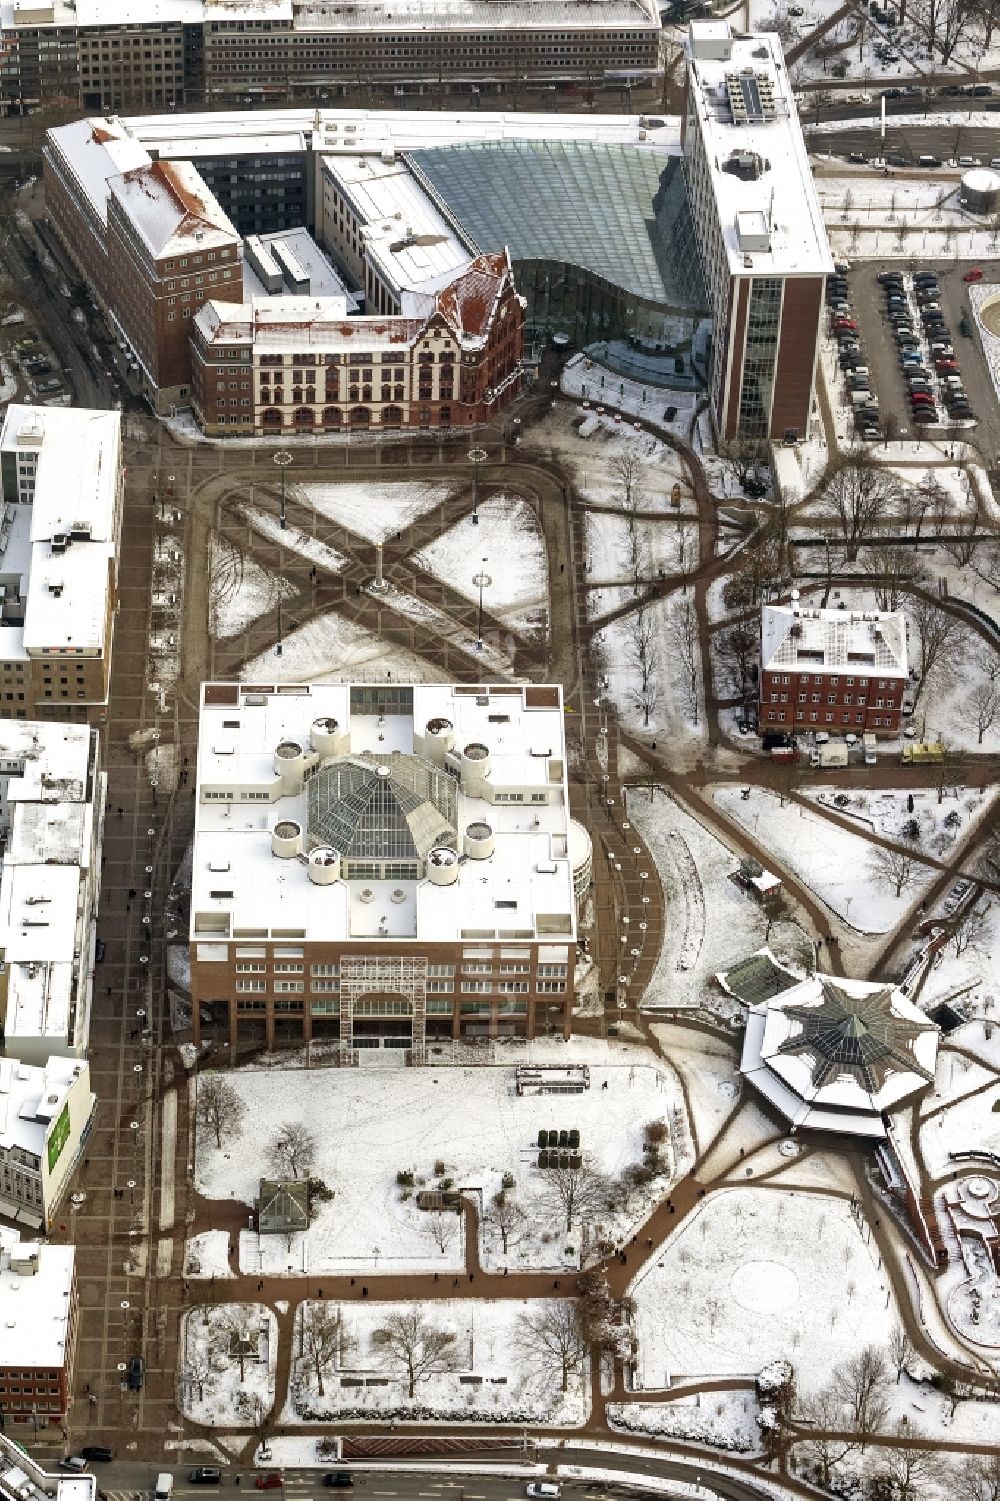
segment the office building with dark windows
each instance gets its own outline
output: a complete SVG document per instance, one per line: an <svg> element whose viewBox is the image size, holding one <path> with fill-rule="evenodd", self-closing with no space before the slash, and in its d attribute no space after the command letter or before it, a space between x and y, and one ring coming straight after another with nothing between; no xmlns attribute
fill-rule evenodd
<svg viewBox="0 0 1000 1501"><path fill-rule="evenodd" d="M806 434L813 398L825 279L834 268L780 43L774 33L737 35L726 20L691 21L687 42L687 97L682 127L685 175L714 329L709 384L714 419L721 439L800 439Z"/></svg>

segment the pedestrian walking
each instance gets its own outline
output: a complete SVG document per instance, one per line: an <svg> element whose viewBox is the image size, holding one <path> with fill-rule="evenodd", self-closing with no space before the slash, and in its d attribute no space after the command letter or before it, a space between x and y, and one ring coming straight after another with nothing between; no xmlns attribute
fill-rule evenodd
<svg viewBox="0 0 1000 1501"><path fill-rule="evenodd" d="M363 1298L367 1298L369 1291L367 1285L362 1285L362 1294Z"/></svg>
<svg viewBox="0 0 1000 1501"><path fill-rule="evenodd" d="M469 1282L472 1283L474 1279L474 1274L470 1271L468 1275L469 1277Z"/></svg>
<svg viewBox="0 0 1000 1501"><path fill-rule="evenodd" d="M322 1288L318 1288L318 1295L319 1299L323 1299L324 1295Z"/></svg>
<svg viewBox="0 0 1000 1501"><path fill-rule="evenodd" d="M505 1266L503 1269L503 1276L506 1277L508 1276L508 1268Z"/></svg>
<svg viewBox="0 0 1000 1501"><path fill-rule="evenodd" d="M558 1278L553 1281L553 1289L558 1289L560 1285L559 1279Z"/></svg>
<svg viewBox="0 0 1000 1501"><path fill-rule="evenodd" d="M118 818L122 818L124 814L124 810L123 807L117 807L117 814Z"/></svg>
<svg viewBox="0 0 1000 1501"><path fill-rule="evenodd" d="M350 1280L350 1283L351 1287L355 1286L355 1282L356 1280L353 1276Z"/></svg>
<svg viewBox="0 0 1000 1501"><path fill-rule="evenodd" d="M439 1280L439 1274L435 1271L433 1280L436 1284Z"/></svg>

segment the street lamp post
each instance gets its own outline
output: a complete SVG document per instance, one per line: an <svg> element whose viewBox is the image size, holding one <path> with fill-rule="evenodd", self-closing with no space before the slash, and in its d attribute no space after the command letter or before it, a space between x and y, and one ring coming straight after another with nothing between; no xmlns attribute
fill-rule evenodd
<svg viewBox="0 0 1000 1501"><path fill-rule="evenodd" d="M477 650L483 650L482 629L483 595L484 588L489 586L492 581L491 576L482 569L473 577L473 582L478 588L477 633ZM483 556L482 561L484 566L489 559Z"/></svg>
<svg viewBox="0 0 1000 1501"><path fill-rule="evenodd" d="M285 470L293 461L293 455L286 450L279 450L273 456L273 462L279 469L281 480L279 521L281 529L286 529L285 494Z"/></svg>
<svg viewBox="0 0 1000 1501"><path fill-rule="evenodd" d="M474 526L479 524L478 508L479 486L479 472L480 466L489 457L487 452L484 448L476 446L470 449L468 453L468 457L473 466L474 474L474 505L471 519Z"/></svg>

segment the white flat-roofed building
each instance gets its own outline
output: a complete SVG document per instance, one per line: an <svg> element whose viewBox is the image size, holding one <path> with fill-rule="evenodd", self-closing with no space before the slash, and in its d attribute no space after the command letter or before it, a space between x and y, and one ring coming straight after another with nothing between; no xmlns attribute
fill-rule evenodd
<svg viewBox="0 0 1000 1501"><path fill-rule="evenodd" d="M455 278L473 259L477 249L463 233L455 220L438 206L405 163L388 150L383 154L329 155L323 158L317 202L317 232L342 260L350 275L364 288L368 312L393 313L403 310L405 294L435 292Z"/></svg>
<svg viewBox="0 0 1000 1501"><path fill-rule="evenodd" d="M231 1046L330 1037L348 1054L371 1047L407 1047L420 1060L428 1037L534 1036L539 1030L569 1032L576 929L561 690L548 686L355 685L319 684L277 688L209 683L202 688L190 937L196 1039L206 1006L227 1029Z"/></svg>
<svg viewBox="0 0 1000 1501"><path fill-rule="evenodd" d="M0 1057L0 1217L48 1230L68 1189L74 1169L91 1130L97 1101L90 1087L89 1063L81 1059L53 1056L42 1066L32 1066L12 1057Z"/></svg>
<svg viewBox="0 0 1000 1501"><path fill-rule="evenodd" d="M0 1433L0 1501L97 1501L96 1476L86 1473L67 1475L44 1469L15 1439L16 1425L31 1425L32 1433L62 1424L71 1404L78 1321L78 1298L74 1247L22 1239L17 1230L0 1226L0 1410L4 1413L6 1431Z"/></svg>
<svg viewBox="0 0 1000 1501"><path fill-rule="evenodd" d="M0 614L0 718L80 720L102 724L107 712L123 499L120 413L13 405L7 408L0 431L0 581L5 589Z"/></svg>
<svg viewBox="0 0 1000 1501"><path fill-rule="evenodd" d="M0 829L4 846L0 866L0 1012L7 1054L24 1062L41 1066L54 1054L83 1056L89 1031L106 776L99 769L97 732L84 726L43 722L18 723L0 720Z"/></svg>
<svg viewBox="0 0 1000 1501"><path fill-rule="evenodd" d="M247 236L244 241L243 274L243 293L245 302L256 302L261 299L279 298L286 302L290 300L344 298L343 316L358 311L358 299L347 286L330 260L305 227L297 227L283 231ZM305 279L305 285L297 277Z"/></svg>
<svg viewBox="0 0 1000 1501"><path fill-rule="evenodd" d="M774 33L736 34L726 20L691 21L687 42L687 93L682 135L688 191L714 323L711 393L715 421L723 438L805 437L812 402L825 277L834 267L780 42Z"/></svg>

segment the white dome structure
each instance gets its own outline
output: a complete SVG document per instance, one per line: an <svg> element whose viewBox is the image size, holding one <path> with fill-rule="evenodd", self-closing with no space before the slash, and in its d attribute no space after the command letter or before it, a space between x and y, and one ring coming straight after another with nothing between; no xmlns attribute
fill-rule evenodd
<svg viewBox="0 0 1000 1501"><path fill-rule="evenodd" d="M933 1083L939 1030L898 988L815 973L790 989L749 1008L740 1070L760 1093L788 1119L794 1129L822 1130L868 1138L886 1137L885 1115Z"/></svg>

